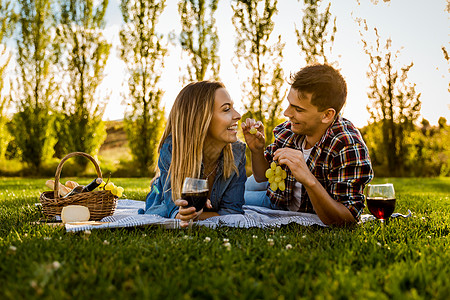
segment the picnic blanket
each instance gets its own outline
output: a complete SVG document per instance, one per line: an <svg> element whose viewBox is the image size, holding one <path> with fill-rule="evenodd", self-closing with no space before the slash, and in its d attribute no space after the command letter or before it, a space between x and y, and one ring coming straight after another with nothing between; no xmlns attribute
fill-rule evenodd
<svg viewBox="0 0 450 300"><path fill-rule="evenodd" d="M224 226L229 227L247 228L256 227L261 228L278 227L292 223L296 223L305 226L317 225L325 227L326 225L321 221L317 215L308 213L274 210L262 207L246 205L243 207L245 214L241 215L237 214L212 217L205 220L201 220L193 222L194 225L215 228ZM73 232L96 229L132 227L151 225L157 225L169 229L174 229L181 228L178 219L172 219L164 218L158 215L138 214L138 210L145 207L145 202L141 201L126 199L119 199L116 208L115 213L111 216L103 218L100 222L96 222L95 225L89 224L77 225L65 224L66 231ZM360 222L364 222L375 219L370 215L363 215ZM407 217L412 214L409 210L409 215L393 214L392 217L400 216Z"/></svg>

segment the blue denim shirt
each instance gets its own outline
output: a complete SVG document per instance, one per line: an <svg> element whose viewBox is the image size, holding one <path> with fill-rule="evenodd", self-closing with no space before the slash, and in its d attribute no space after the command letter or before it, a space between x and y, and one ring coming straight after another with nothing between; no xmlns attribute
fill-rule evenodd
<svg viewBox="0 0 450 300"><path fill-rule="evenodd" d="M235 164L239 172L239 176L234 170L230 177L225 179L223 175L223 152L219 159L219 164L214 181L210 197L212 208L210 211L216 211L219 215L236 214L243 214L243 211L245 183L247 179L245 167L246 161L245 150L247 146L243 143L239 141L232 144L232 148ZM160 170L160 175L153 183L151 192L147 195L145 212L141 209L138 213L155 214L168 218L175 218L178 212L178 208L172 199L170 177L168 173L171 161L172 151L172 139L170 134L165 141L159 153L158 166Z"/></svg>

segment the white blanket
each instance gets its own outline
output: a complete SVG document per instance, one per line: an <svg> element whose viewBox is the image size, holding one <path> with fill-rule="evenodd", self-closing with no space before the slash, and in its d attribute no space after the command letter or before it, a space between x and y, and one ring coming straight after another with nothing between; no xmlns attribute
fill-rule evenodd
<svg viewBox="0 0 450 300"><path fill-rule="evenodd" d="M326 226L315 214L275 210L262 207L252 206L244 206L244 215L237 214L212 217L205 220L195 221L194 225L216 228L221 226L245 228L258 227L258 228L279 227L293 222L305 226L317 225L322 226ZM65 224L66 231L73 232L96 229L130 227L150 225L157 225L169 229L173 229L180 228L178 219L168 219L157 215L137 214L138 209L145 207L145 202L125 199L119 199L117 205L115 212L112 216L106 217L96 224L87 224L79 225ZM363 222L374 219L372 215L363 215L360 222Z"/></svg>

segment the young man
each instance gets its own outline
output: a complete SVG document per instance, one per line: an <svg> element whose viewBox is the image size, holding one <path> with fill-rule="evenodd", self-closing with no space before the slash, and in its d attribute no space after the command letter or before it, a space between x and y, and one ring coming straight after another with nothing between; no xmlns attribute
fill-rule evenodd
<svg viewBox="0 0 450 300"><path fill-rule="evenodd" d="M364 207L363 188L374 176L367 148L357 128L349 121L338 115L346 100L347 90L345 81L338 71L328 65L317 64L305 67L291 77L291 87L287 98L289 105L284 114L289 120L277 126L274 130L275 141L265 149L264 129L261 122L249 119L242 123L244 136L251 153L252 168L254 179L258 182L266 181L265 173L273 160L286 171L285 190L272 190L266 183L262 185L268 191L260 192L245 191L246 204L265 206L276 209L316 213L324 224L342 225L357 222ZM251 133L252 127L257 129L256 135ZM250 190L251 181L248 181Z"/></svg>

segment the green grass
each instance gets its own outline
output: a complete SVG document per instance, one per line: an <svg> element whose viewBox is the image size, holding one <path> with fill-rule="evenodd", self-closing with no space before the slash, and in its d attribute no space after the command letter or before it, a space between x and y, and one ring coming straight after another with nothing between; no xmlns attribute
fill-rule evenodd
<svg viewBox="0 0 450 300"><path fill-rule="evenodd" d="M234 299L448 299L450 292L449 242L450 206L450 178L400 178L378 179L374 182L393 182L398 196L396 212L406 213L409 208L414 214L412 218L391 221L384 229L378 221L347 228L304 227L294 224L271 230L224 228L219 229L195 228L190 233L185 230L166 230L156 227L108 230L93 230L91 234L79 233L66 233L63 228L30 224L42 217L33 205L43 190L45 179L0 178L0 299L23 299L45 298L55 299L80 298L84 299L137 298L160 299ZM126 189L126 195L130 198L144 200L150 179L118 179L112 180ZM231 247L224 246L224 239L228 239ZM81 184L91 181L87 179L80 179ZM287 249L289 243L293 248Z"/></svg>

